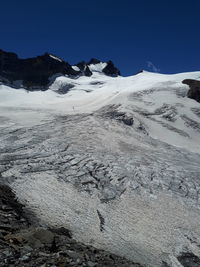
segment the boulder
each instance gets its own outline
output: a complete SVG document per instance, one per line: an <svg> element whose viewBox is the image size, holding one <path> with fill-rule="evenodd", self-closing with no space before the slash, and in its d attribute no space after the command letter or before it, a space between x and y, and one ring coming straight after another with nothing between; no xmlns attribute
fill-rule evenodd
<svg viewBox="0 0 200 267"><path fill-rule="evenodd" d="M200 81L192 79L186 79L181 82L184 84L190 85L189 86L190 88L187 94L188 98L190 98L196 100L198 102L200 102Z"/></svg>

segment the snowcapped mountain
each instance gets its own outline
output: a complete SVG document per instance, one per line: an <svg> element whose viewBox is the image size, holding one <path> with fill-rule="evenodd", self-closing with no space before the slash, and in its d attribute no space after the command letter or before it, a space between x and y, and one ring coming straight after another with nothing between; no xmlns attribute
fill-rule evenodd
<svg viewBox="0 0 200 267"><path fill-rule="evenodd" d="M123 77L111 61L106 63L93 59L89 63L82 62L73 66L52 55L46 54L45 59L41 58L32 59L27 69L36 71L28 76L25 73L20 77L12 64L5 68L5 64L1 63L0 108L0 152L0 175L2 182L9 184L16 193L18 199L40 219L41 223L53 226L66 226L71 229L77 240L112 252L148 266L184 266L184 258L192 263L192 259L200 256L200 197L200 103L198 102L200 77L200 72L194 72L166 75L144 71L129 77ZM43 78L36 72L43 70ZM38 82L37 77L41 78Z"/></svg>
<svg viewBox="0 0 200 267"><path fill-rule="evenodd" d="M54 81L56 76L63 75L67 75L75 79L81 76L91 76L95 72L101 72L109 76L116 76L121 75L119 71L114 65L111 61L106 62L102 62L96 59L91 59L88 63L83 61L76 65L72 66L67 62L53 55L46 53L38 57L25 59L21 59L14 53L6 52L0 49L0 82L2 82L16 88L25 88L30 91L39 90L47 90L50 84Z"/></svg>

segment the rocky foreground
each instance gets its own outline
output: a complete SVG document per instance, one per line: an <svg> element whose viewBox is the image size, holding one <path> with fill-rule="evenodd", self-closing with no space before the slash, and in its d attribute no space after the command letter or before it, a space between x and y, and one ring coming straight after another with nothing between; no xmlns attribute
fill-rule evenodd
<svg viewBox="0 0 200 267"><path fill-rule="evenodd" d="M1 185L0 188L0 266L33 266L31 267L40 266L46 267L49 266L57 266L61 267L68 266L85 266L90 267L113 266L136 267L141 267L143 266L102 250L99 250L91 246L86 246L74 240L70 231L64 228L55 229L49 229L41 226L37 226L36 222L32 223L30 221L30 214L24 212L24 207L16 200L15 195L7 185ZM186 253L178 258L183 267L196 267L200 266L200 260L194 254ZM163 262L163 267L168 267L167 263Z"/></svg>
<svg viewBox="0 0 200 267"><path fill-rule="evenodd" d="M96 249L90 246L86 246L74 240L70 232L66 228L53 229L49 229L42 227L37 227L36 223L32 224L30 222L30 214L27 216L23 210L23 206L16 201L15 195L8 186L2 185L0 187L0 266L41 266L45 267L50 266L86 266L90 267L101 266L123 266L140 267L141 265L133 263L127 260L101 250Z"/></svg>

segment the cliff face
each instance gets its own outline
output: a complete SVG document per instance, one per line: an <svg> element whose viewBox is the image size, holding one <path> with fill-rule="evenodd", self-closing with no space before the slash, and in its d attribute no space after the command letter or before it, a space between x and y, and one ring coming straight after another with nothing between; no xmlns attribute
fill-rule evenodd
<svg viewBox="0 0 200 267"><path fill-rule="evenodd" d="M185 84L189 85L190 88L187 94L188 97L197 101L198 102L200 102L200 81L191 79L185 79L183 82L183 84Z"/></svg>
<svg viewBox="0 0 200 267"><path fill-rule="evenodd" d="M68 63L54 57L46 53L44 55L33 58L23 59L19 59L17 55L13 53L5 52L0 49L0 75L2 81L7 81L11 83L21 80L23 86L27 88L34 87L41 87L45 88L49 83L49 78L55 74L59 74L76 76L80 73L74 70Z"/></svg>

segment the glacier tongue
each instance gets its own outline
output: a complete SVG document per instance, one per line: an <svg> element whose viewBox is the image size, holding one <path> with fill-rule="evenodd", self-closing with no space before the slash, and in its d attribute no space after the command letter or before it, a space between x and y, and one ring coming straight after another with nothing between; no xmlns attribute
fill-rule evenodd
<svg viewBox="0 0 200 267"><path fill-rule="evenodd" d="M16 90L0 85L0 128L0 174L2 182L9 183L22 203L36 214L43 224L58 226L66 226L71 229L78 240L103 248L149 266L161 266L164 261L170 266L179 266L178 257L185 252L189 252L200 257L200 214L199 210L200 170L200 104L186 97L188 87L180 82L187 78L199 79L200 72L171 75L154 74L146 72L133 76L112 78L97 73L89 77L81 77L75 80L65 77L58 77L49 91L28 93L24 90ZM59 85L74 84L66 95L56 94Z"/></svg>

